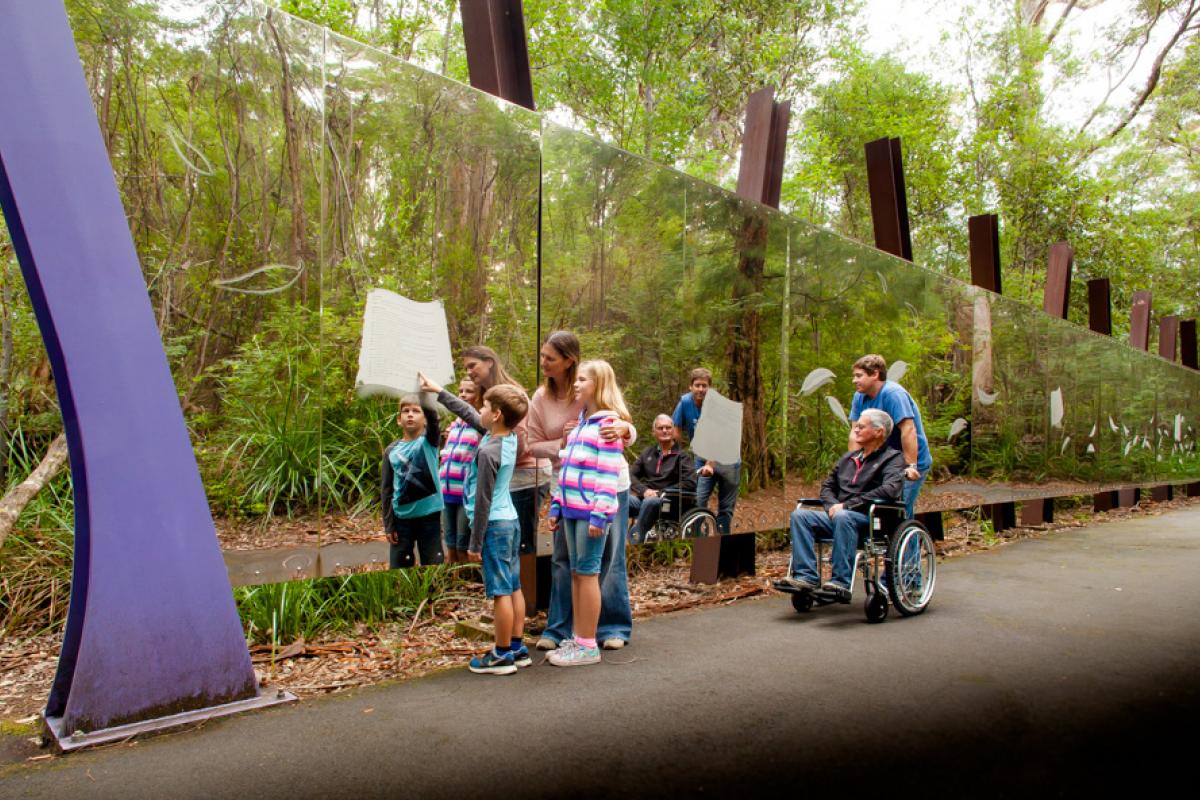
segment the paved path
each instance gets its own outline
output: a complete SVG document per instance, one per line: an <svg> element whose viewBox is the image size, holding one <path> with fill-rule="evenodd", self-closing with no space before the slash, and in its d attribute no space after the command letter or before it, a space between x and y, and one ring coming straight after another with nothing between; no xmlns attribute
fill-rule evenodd
<svg viewBox="0 0 1200 800"><path fill-rule="evenodd" d="M476 677L463 670L212 723L204 728L19 768L0 778L0 797L339 797L718 796L775 790L794 796L835 791L841 796L995 796L1105 793L1124 780L1150 792L1173 774L1190 773L1194 726L1200 707L1200 510L1184 510L1051 535L941 564L937 596L926 615L868 626L858 603L797 615L781 595L714 609L668 615L637 625L635 646L608 656L605 666L568 670L539 665L508 678Z"/></svg>

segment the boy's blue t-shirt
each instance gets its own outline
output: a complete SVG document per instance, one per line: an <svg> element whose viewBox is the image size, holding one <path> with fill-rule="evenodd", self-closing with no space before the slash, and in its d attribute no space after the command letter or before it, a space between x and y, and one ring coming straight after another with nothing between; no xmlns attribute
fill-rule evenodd
<svg viewBox="0 0 1200 800"><path fill-rule="evenodd" d="M849 417L851 421L857 421L863 410L877 409L889 414L892 418L895 426L887 441L887 445L897 450L902 450L899 423L905 419L912 419L916 430L918 447L917 468L923 472L932 467L932 459L919 410L909 393L897 383L889 380L885 382L875 397L871 398L860 392L854 393Z"/></svg>
<svg viewBox="0 0 1200 800"><path fill-rule="evenodd" d="M701 408L696 406L692 393L688 392L682 395L672 415L674 425L686 433L689 441L694 437L695 427L701 415Z"/></svg>
<svg viewBox="0 0 1200 800"><path fill-rule="evenodd" d="M496 472L488 515L488 521L507 520L517 520L518 515L512 502L509 488L516 461L517 447L517 436L511 433L500 438L500 464ZM478 478L478 463L474 460L469 463L464 481L464 509L468 520L472 520L474 516ZM489 452L494 446L492 434L485 434L481 440L477 453L485 450L486 445Z"/></svg>

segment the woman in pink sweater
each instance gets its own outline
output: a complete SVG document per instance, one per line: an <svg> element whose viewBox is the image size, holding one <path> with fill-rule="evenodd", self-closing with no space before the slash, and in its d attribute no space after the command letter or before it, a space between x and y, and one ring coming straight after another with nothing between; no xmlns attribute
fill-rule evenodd
<svg viewBox="0 0 1200 800"><path fill-rule="evenodd" d="M578 338L570 331L556 331L548 336L540 351L540 367L545 380L533 395L527 420L528 448L533 456L552 460L557 473L559 453L565 446L567 435L575 426L584 407L583 401L575 396L574 384L581 359L581 348ZM632 617L629 600L625 545L628 522L629 469L622 459L622 470L618 480L618 513L613 522L613 534L607 538L599 577L602 601L597 636L607 650L624 646L631 639ZM573 602L568 552L563 537L554 536L553 546L551 595L546 627L537 645L541 650L552 650L573 638ZM601 433L608 439L622 437L627 448L636 441L636 428L618 417L612 425L604 428Z"/></svg>

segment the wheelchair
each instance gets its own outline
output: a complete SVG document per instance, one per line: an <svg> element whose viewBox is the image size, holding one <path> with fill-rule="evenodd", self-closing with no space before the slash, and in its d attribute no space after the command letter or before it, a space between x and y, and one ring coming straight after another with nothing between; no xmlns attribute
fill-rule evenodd
<svg viewBox="0 0 1200 800"><path fill-rule="evenodd" d="M679 539L691 539L719 535L715 515L707 508L696 506L697 493L676 489L663 490L659 516L654 526L648 531L638 531L635 543L648 544Z"/></svg>
<svg viewBox="0 0 1200 800"><path fill-rule="evenodd" d="M865 595L864 611L868 622L879 623L887 619L890 604L903 616L915 616L925 611L933 596L936 578L936 556L932 538L923 524L914 519L906 519L904 505L872 504L868 510L868 528L866 534L860 534L852 575L851 598L853 602L854 576L861 573ZM773 588L791 595L791 602L797 612L806 613L815 606L823 606L838 602L837 594L820 589L816 590L801 589L777 580ZM815 545L819 569L823 575L832 554L832 542L816 541ZM805 497L797 505L824 508L820 500ZM789 559L788 576L792 575L793 564Z"/></svg>

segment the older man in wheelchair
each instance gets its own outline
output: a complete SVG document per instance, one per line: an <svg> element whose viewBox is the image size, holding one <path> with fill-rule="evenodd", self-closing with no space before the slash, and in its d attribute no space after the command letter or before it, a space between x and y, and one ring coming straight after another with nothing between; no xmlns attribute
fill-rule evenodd
<svg viewBox="0 0 1200 800"><path fill-rule="evenodd" d="M874 504L895 504L901 500L905 466L902 452L884 446L894 426L891 417L883 411L866 410L853 425L851 436L860 449L848 452L841 457L822 485L820 496L823 511L800 506L791 514L790 527L793 550L791 572L782 582L798 590L815 591L822 588L839 602L850 602L856 551L859 541L869 533L867 510ZM832 578L822 586L814 543L820 539L833 540Z"/></svg>
<svg viewBox="0 0 1200 800"><path fill-rule="evenodd" d="M861 563L867 597L865 608L868 621L881 622L887 615L889 594L896 609L905 617L922 613L932 597L936 560L932 539L922 524L906 517L902 499L905 464L902 452L885 446L894 424L887 412L867 408L852 427L851 437L858 448L842 456L822 485L819 499L801 500L790 519L792 557L787 575L775 584L778 589L790 593L796 611L807 611L815 604L850 603L855 572ZM817 544L833 542L830 579L822 584ZM861 562L857 550L863 548Z"/></svg>
<svg viewBox="0 0 1200 800"><path fill-rule="evenodd" d="M631 485L629 511L634 523L630 528L630 538L636 544L655 538L656 528L665 505L669 522L677 529L682 515L694 507L697 482L696 468L692 458L675 440L675 427L671 416L660 414L653 422L654 444L646 448L630 468Z"/></svg>

